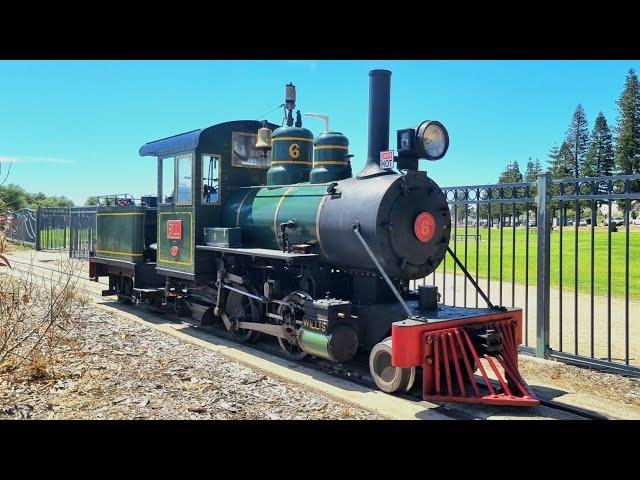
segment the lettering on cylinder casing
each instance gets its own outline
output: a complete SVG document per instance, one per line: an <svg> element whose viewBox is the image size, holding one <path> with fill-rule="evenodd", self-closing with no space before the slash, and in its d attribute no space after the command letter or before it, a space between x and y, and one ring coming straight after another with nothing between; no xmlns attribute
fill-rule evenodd
<svg viewBox="0 0 640 480"><path fill-rule="evenodd" d="M271 167L267 173L267 185L286 185L308 181L310 171L312 166L313 144L313 136L312 132L304 128L298 127L281 127L274 131L271 139L272 145L272 156Z"/></svg>
<svg viewBox="0 0 640 480"><path fill-rule="evenodd" d="M296 159L298 158L300 153L298 144L292 143L289 148L289 154L291 159Z"/></svg>

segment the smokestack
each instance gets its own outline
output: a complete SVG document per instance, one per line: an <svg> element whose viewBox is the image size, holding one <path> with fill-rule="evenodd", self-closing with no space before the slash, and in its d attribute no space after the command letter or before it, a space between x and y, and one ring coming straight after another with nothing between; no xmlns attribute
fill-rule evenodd
<svg viewBox="0 0 640 480"><path fill-rule="evenodd" d="M371 70L369 73L369 109L368 132L368 150L367 161L364 167L357 175L358 179L368 178L386 174L393 173L391 170L382 169L379 164L381 151L387 151L389 147L390 100L390 82L391 72L388 70Z"/></svg>

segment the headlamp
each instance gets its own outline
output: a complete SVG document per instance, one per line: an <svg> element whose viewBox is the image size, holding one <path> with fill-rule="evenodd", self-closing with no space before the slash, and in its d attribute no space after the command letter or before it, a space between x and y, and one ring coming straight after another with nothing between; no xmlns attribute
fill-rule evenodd
<svg viewBox="0 0 640 480"><path fill-rule="evenodd" d="M420 158L430 160L439 160L446 154L449 144L449 139L447 131L440 122L428 120L421 123L416 127L409 128L397 131L397 145L399 157L403 157L408 161L412 159L416 160Z"/></svg>

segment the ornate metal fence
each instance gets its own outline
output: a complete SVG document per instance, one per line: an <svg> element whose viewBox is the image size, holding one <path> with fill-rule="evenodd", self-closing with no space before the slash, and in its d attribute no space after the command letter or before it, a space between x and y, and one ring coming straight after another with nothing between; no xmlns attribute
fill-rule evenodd
<svg viewBox="0 0 640 480"><path fill-rule="evenodd" d="M539 175L537 183L525 183L447 187L443 189L450 205L452 220L451 249L495 305L523 307L523 350L541 356L554 357L569 362L640 374L640 276L632 273L640 271L640 225L632 225L632 209L640 207L640 175L552 180L547 173ZM483 301L448 254L435 273L420 281L440 286L443 303L467 306L484 306Z"/></svg>
<svg viewBox="0 0 640 480"><path fill-rule="evenodd" d="M61 207L38 207L36 214L37 226L37 234L36 250L48 250L65 249L68 247L69 233L69 208Z"/></svg>
<svg viewBox="0 0 640 480"><path fill-rule="evenodd" d="M24 208L13 212L7 212L5 226L4 224L6 238L16 242L32 245L36 247L37 237L36 212L33 210Z"/></svg>
<svg viewBox="0 0 640 480"><path fill-rule="evenodd" d="M97 207L77 207L70 209L70 233L69 254L70 258L85 259L89 257L89 253L95 250L96 232L96 219Z"/></svg>
<svg viewBox="0 0 640 480"><path fill-rule="evenodd" d="M96 215L97 207L82 207L60 208L38 207L37 210L25 209L7 213L5 221L5 237L10 240L34 246L38 250L47 250L68 249L70 258L88 258L90 252L94 249L96 232Z"/></svg>

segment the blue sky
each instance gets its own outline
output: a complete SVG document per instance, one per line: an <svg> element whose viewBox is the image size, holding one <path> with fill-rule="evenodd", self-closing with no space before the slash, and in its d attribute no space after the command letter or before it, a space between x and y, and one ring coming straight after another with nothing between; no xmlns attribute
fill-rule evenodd
<svg viewBox="0 0 640 480"><path fill-rule="evenodd" d="M282 102L284 84L291 81L297 86L298 106L302 111L329 114L331 128L349 136L355 172L362 166L366 157L368 69L387 68L393 72L391 99L391 148L395 148L395 131L428 119L439 119L449 130L450 144L448 155L436 162L421 161L421 166L442 186L494 182L506 164L517 159L523 170L529 156L543 160L552 144L561 142L576 105L582 102L592 127L597 112L602 111L612 126L616 122L616 102L629 67L640 69L640 61L302 61L0 61L0 161L13 163L9 181L22 185L25 190L69 197L81 205L88 195L115 193L145 194L155 192L155 160L137 156L140 145L155 139L233 119L254 119ZM309 119L304 124L317 134L323 129L320 121ZM281 111L270 114L267 119L280 124Z"/></svg>

